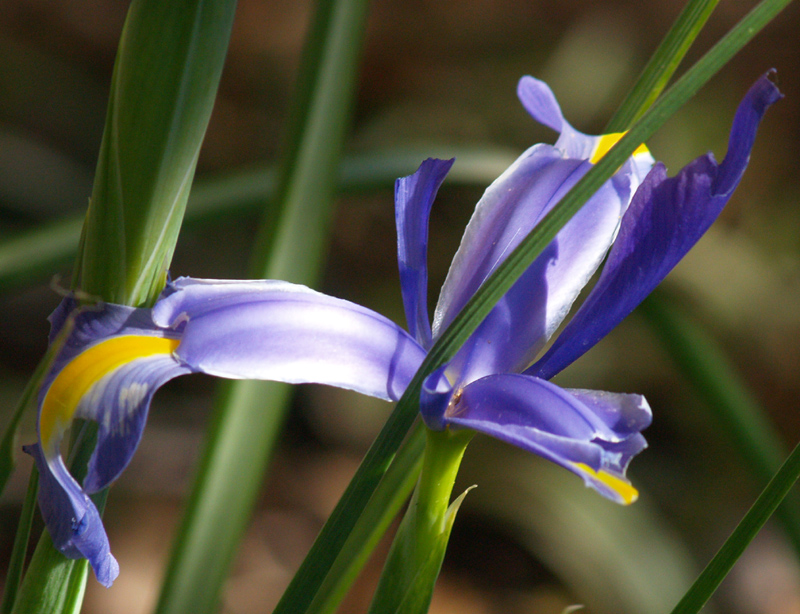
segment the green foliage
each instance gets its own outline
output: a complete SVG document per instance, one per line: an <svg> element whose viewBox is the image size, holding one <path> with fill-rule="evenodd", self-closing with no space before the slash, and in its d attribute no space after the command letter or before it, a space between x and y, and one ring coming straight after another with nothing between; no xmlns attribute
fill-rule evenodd
<svg viewBox="0 0 800 614"><path fill-rule="evenodd" d="M349 124L367 11L366 0L319 0L309 35L286 147L278 173L275 203L269 203L252 256L250 275L314 285L324 262L343 146ZM290 401L290 386L273 382L236 381L222 382L202 461L174 548L157 608L159 614L215 612L219 592L226 578L228 568L249 519Z"/></svg>
<svg viewBox="0 0 800 614"><path fill-rule="evenodd" d="M82 235L82 247L72 285L110 302L140 306L152 303L162 288L179 233L199 151L213 106L230 35L236 1L177 0L173 2L138 0L130 7L117 54L103 138L92 195Z"/></svg>

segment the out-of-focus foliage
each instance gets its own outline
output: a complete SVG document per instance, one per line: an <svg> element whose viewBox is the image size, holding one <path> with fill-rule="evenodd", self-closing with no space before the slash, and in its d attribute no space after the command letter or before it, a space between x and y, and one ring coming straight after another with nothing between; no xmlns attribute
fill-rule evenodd
<svg viewBox="0 0 800 614"><path fill-rule="evenodd" d="M645 596L657 591L635 572L639 547L655 548L667 558L660 585L679 585L714 552L759 490L733 447L673 367L653 336L636 315L558 379L561 385L645 393L654 409L655 424L646 432L650 445L629 472L643 494L634 509L605 511L605 502L580 504L581 519L572 520L552 507L570 500L577 480L563 472L552 478L527 458L502 489L491 478L512 465L476 442L467 452L461 483L480 487L461 507L432 611L490 612L558 612L571 603L586 602L591 612L644 611ZM396 147L433 148L441 156L449 145L522 148L555 136L532 122L515 99L518 76L532 74L549 82L577 129L599 132L681 7L682 2L614 0L595 3L492 0L461 2L376 0L372 5L354 129L347 151L361 153ZM794 53L800 13L795 3L760 35L649 142L650 150L673 170L711 148L721 160L735 106L755 77L774 66L786 98L763 123L748 172L720 220L668 279L719 340L791 446L800 438L798 413L800 304L800 67ZM59 4L38 0L8 0L0 5L0 238L86 208L101 135L111 67L127 6L114 0ZM223 612L262 612L274 604L390 406L341 391L310 387L301 390L280 455L224 596ZM144 613L153 605L171 535L208 407L210 382L198 376L179 381L159 393L143 444L132 466L115 487L106 521L124 572L111 591L89 583L86 612ZM198 168L198 178L273 161L280 141L310 6L305 2L240 0L229 57ZM390 183L382 190L348 198L340 204L323 289L401 319ZM718 610L742 614L800 607L800 574L778 525L768 525L726 582L715 604ZM48 286L34 285L0 297L0 425L45 345L46 316L60 299ZM173 275L243 277L256 219L247 214L218 217L183 231L172 269ZM438 288L481 189L444 187L432 215L431 286ZM581 573L582 554L602 533L609 530L607 567L619 600L601 598ZM726 31L751 5L722 2L687 59L691 61ZM25 487L24 470L0 500L0 552L8 552ZM365 611L380 565L373 566L342 611ZM653 542L632 546L645 525ZM24 442L33 439L32 420L22 434Z"/></svg>

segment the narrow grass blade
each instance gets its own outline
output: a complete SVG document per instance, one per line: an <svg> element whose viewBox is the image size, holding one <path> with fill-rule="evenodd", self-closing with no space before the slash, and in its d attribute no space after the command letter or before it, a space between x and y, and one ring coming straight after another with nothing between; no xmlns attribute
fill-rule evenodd
<svg viewBox="0 0 800 614"><path fill-rule="evenodd" d="M30 565L27 571L11 614L78 614L82 603L86 580L88 576L88 563L85 559L79 561L67 559L55 549L46 531L38 543ZM38 578L47 577L50 581L40 586Z"/></svg>
<svg viewBox="0 0 800 614"><path fill-rule="evenodd" d="M410 495L418 478L422 464L422 455L425 445L425 430L421 422L418 422L392 462L329 571L326 578L308 609L308 614L333 614L370 556L372 552Z"/></svg>
<svg viewBox="0 0 800 614"><path fill-rule="evenodd" d="M643 303L640 310L683 374L692 384L736 445L759 483L765 485L779 468L788 451L758 402L753 396L717 343L689 313L663 291L658 291ZM796 552L800 557L800 502L796 493L792 493L777 510L776 515L782 522Z"/></svg>
<svg viewBox="0 0 800 614"><path fill-rule="evenodd" d="M663 40L646 65L636 83L607 125L605 132L609 133L620 132L626 129L643 115L646 110L650 108L666 86L692 44L720 0L689 0Z"/></svg>
<svg viewBox="0 0 800 614"><path fill-rule="evenodd" d="M694 583L690 589L673 609L671 614L696 614L714 593L722 581L749 544L779 505L800 476L800 443L792 452L736 528Z"/></svg>
<svg viewBox="0 0 800 614"><path fill-rule="evenodd" d="M289 143L280 166L276 189L276 208L268 210L251 260L251 277L278 278L313 286L320 272L326 250L342 149L349 123L367 11L367 0L320 0L308 38L289 135ZM218 595L252 510L290 399L290 387L272 382L222 382L211 430L186 513L180 529L157 608L159 614L215 612Z"/></svg>
<svg viewBox="0 0 800 614"><path fill-rule="evenodd" d="M38 482L38 473L34 467L31 473L27 490L14 541L6 575L2 602L0 602L0 614L10 614L14 605L22 578L24 565L32 524L37 502Z"/></svg>

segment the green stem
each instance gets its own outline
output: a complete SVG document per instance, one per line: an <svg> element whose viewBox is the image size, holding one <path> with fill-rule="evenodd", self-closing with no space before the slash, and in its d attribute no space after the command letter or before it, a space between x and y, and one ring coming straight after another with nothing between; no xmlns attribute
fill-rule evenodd
<svg viewBox="0 0 800 614"><path fill-rule="evenodd" d="M447 429L442 431L427 430L427 437L421 474L413 497L409 507L416 518L416 542L420 544L428 543L442 533L446 527L446 512L450 504L450 497L465 450L475 433L467 430L453 431Z"/></svg>
<svg viewBox="0 0 800 614"><path fill-rule="evenodd" d="M417 422L378 486L336 559L331 566L324 581L308 609L307 614L333 614L377 544L414 489L421 470L427 430L421 422Z"/></svg>
<svg viewBox="0 0 800 614"><path fill-rule="evenodd" d="M392 612L407 614L424 614L428 609L446 550L455 515L463 497L458 498L451 506L450 499L455 481L466 447L474 435L472 431L432 431L428 429L421 473L407 511L395 537L370 609L370 614L381 614Z"/></svg>

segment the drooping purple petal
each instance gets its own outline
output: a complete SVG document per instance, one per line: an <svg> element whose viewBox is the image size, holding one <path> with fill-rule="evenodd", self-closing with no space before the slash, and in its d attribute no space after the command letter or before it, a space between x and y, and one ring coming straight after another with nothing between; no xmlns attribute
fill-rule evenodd
<svg viewBox="0 0 800 614"><path fill-rule="evenodd" d="M181 332L182 338L174 357L194 371L235 379L263 379L293 383L321 383L350 389L379 398L397 400L402 394L424 358L426 352L404 330L389 320L364 307L319 293L302 286L279 281L226 282L181 278L174 282L152 310L156 325Z"/></svg>
<svg viewBox="0 0 800 614"><path fill-rule="evenodd" d="M756 82L739 106L732 128L727 155L722 164L718 165L711 154L695 159L672 178L667 178L663 165L657 165L641 185L623 219L619 235L612 248L600 278L587 299L549 350L527 373L548 379L582 355L620 322L654 289L699 239L718 216L734 190L746 167L759 121L769 106L783 96L765 74Z"/></svg>
<svg viewBox="0 0 800 614"><path fill-rule="evenodd" d="M98 492L112 483L128 465L140 441L147 418L149 407L154 394L164 384L175 377L192 372L189 368L180 364L170 355L157 355L149 357L136 359L113 371L94 385L88 394L83 397L75 416L93 420L99 424L97 445L89 461L88 472L83 484L84 490L89 493Z"/></svg>
<svg viewBox="0 0 800 614"><path fill-rule="evenodd" d="M395 212L398 242L398 259L402 294L406 317L410 333L424 349L431 347L431 326L428 314L427 301L427 258L428 226L431 207L438 190L455 160L439 160L430 158L423 162L417 171L412 175L398 179L395 184Z"/></svg>
<svg viewBox="0 0 800 614"><path fill-rule="evenodd" d="M110 552L108 539L98 512L94 504L67 471L59 455L48 463L39 444L24 446L24 450L33 456L40 474L39 485L39 501L42 514L55 547L69 558L87 558L99 582L109 588L118 575L119 569L118 563Z"/></svg>
<svg viewBox="0 0 800 614"><path fill-rule="evenodd" d="M635 497L635 491L624 476L629 460L647 445L636 427L649 424L650 408L640 395L603 394L580 391L574 394L543 380L523 375L506 374L489 376L473 382L454 394L444 415L445 424L479 431L540 455L581 476L587 484L615 501L629 504Z"/></svg>
<svg viewBox="0 0 800 614"><path fill-rule="evenodd" d="M50 463L56 457L63 432L76 417L94 420L99 425L97 446L90 461L84 487L88 493L96 492L109 485L126 466L139 441L151 399L157 388L174 377L191 371L172 359L171 352L178 342L153 324L149 310L109 304L79 306L72 297L67 297L52 315L51 341L59 345L59 351L45 379L39 395L38 427L44 453Z"/></svg>
<svg viewBox="0 0 800 614"><path fill-rule="evenodd" d="M581 389L565 389L571 396L579 401L612 430L616 437L624 438L629 435L636 434L649 427L652 421L652 413L646 399L640 395Z"/></svg>

